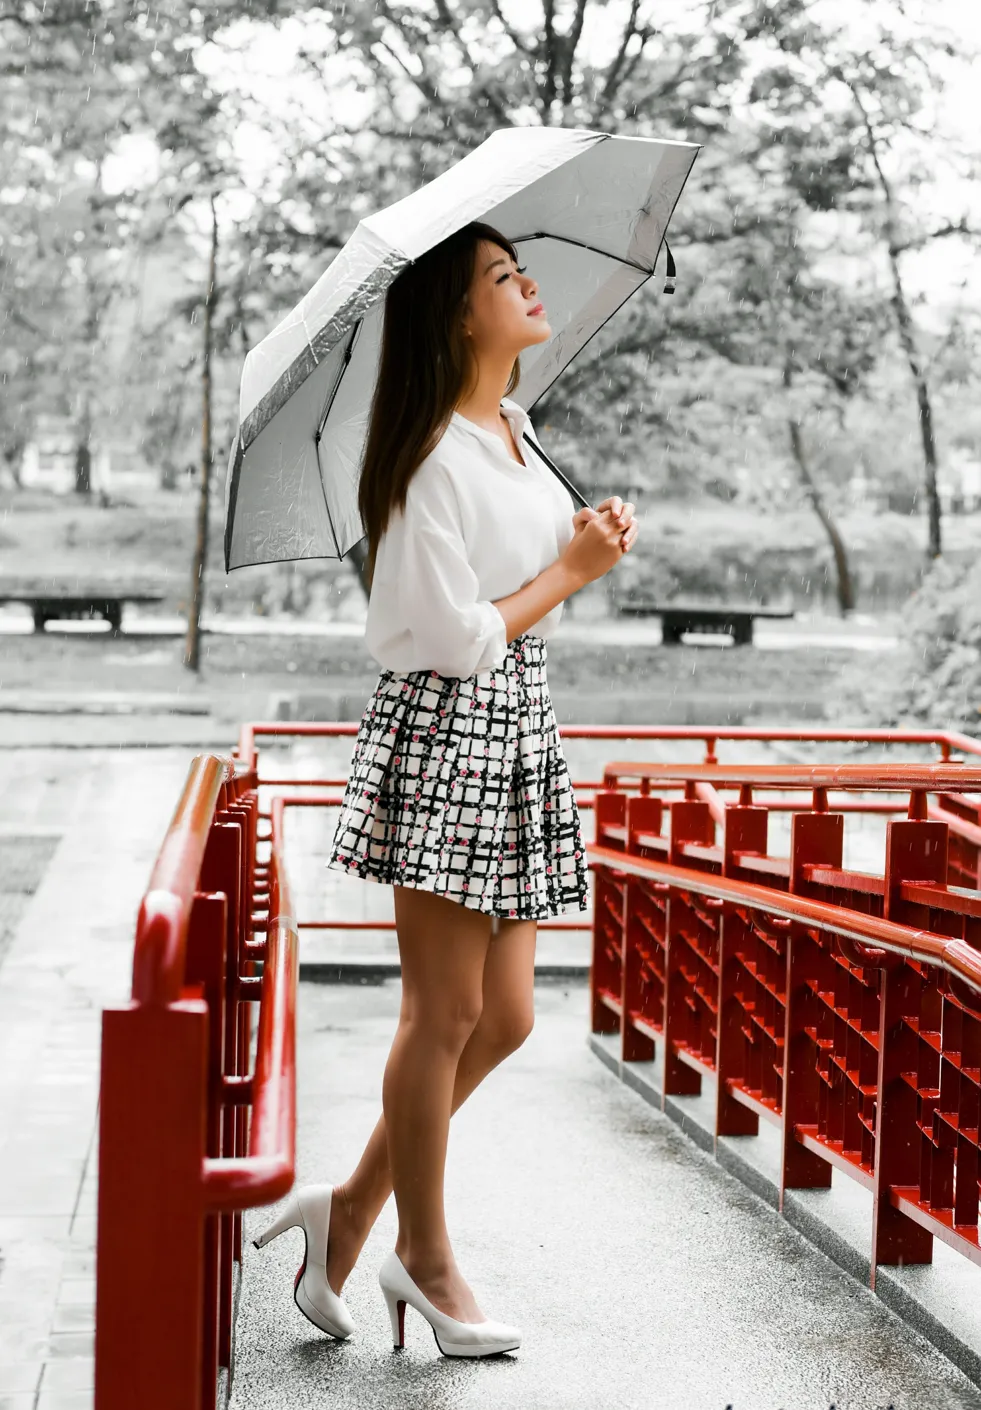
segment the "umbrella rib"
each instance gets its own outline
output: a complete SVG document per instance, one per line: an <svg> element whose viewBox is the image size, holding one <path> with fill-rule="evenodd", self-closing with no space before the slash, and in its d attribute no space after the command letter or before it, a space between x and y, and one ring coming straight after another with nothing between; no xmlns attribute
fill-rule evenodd
<svg viewBox="0 0 981 1410"><path fill-rule="evenodd" d="M586 242L569 237L552 233L539 231L534 233L514 237L510 237L512 244L519 244L541 239L548 239L570 244L633 268L649 276L654 271L646 266L628 258L605 251Z"/></svg>
<svg viewBox="0 0 981 1410"><path fill-rule="evenodd" d="M316 440L316 451L318 475L321 485L328 520L335 547L335 555L338 559L342 557L336 532L332 518L324 484L324 478L320 456L320 438L318 433Z"/></svg>
<svg viewBox="0 0 981 1410"><path fill-rule="evenodd" d="M351 358L354 346L363 323L363 319L359 319L353 328L344 353L343 361L330 394L327 400L315 438L318 472L330 529L338 558L342 556L340 552L338 537L334 526L324 482L324 476L320 456L320 447L323 431Z"/></svg>
<svg viewBox="0 0 981 1410"><path fill-rule="evenodd" d="M343 360L332 388L326 401L315 438L318 446L345 373L350 362L353 351L353 347L364 320L359 319L354 326L344 352Z"/></svg>

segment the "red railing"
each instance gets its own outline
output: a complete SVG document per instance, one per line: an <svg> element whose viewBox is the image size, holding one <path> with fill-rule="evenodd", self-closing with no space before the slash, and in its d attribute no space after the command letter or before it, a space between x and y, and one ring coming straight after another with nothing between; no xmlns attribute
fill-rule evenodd
<svg viewBox="0 0 981 1410"><path fill-rule="evenodd" d="M831 1163L850 1170L875 1190L877 1261L928 1257L933 1233L976 1253L979 1083L978 944L978 870L981 812L970 792L981 780L964 762L896 772L770 772L718 767L716 745L725 739L929 746L946 759L981 752L978 741L945 733L564 726L563 739L702 742L704 766L610 765L602 780L574 780L581 808L596 808L594 916L545 927L594 930L594 1026L619 1027L624 1058L650 1056L655 1036L663 1036L668 1053L666 1090L691 1091L706 1071L719 1075L718 1134L750 1131L761 1114L784 1130L783 1184L827 1184ZM338 807L346 778L260 778L258 738L356 736L357 723L246 725L234 760L196 757L140 907L134 955L132 1003L104 1014L100 1111L96 1363L96 1410L212 1410L221 1378L231 1378L235 1274L241 1259L240 1210L280 1198L293 1184L295 1159L295 1017L298 933L284 865L284 818L290 806ZM843 869L840 832L845 813L891 816L904 808L909 818L893 822L883 877ZM766 819L779 810L792 812L790 859L769 855ZM811 799L753 797L759 790L807 786ZM308 925L388 929L394 922L310 921ZM261 1003L252 1072L251 1002ZM723 798L729 783L741 790L735 806Z"/></svg>
<svg viewBox="0 0 981 1410"><path fill-rule="evenodd" d="M220 1377L231 1375L235 1271L241 1260L241 1210L280 1198L293 1185L295 1166L295 1012L298 963L297 933L283 860L278 814L274 821L269 862L258 863L258 796L255 772L218 757L198 756L194 760L141 905L136 932L131 1003L103 1015L98 1199L95 1410L214 1410ZM250 1073L251 1001L260 1003L254 1068Z"/></svg>
<svg viewBox="0 0 981 1410"><path fill-rule="evenodd" d="M941 760L948 760L954 752L981 754L981 741L953 732L922 730L871 730L729 727L566 725L560 727L561 739L630 742L694 742L704 745L704 763L717 762L716 746L726 741L913 746L938 750ZM285 796L293 807L340 808L347 775L287 777L275 774L261 776L259 741L263 739L284 743L295 740L355 738L359 728L358 722L270 722L243 723L235 756L242 766L254 772L260 788L335 790L330 793L317 792L289 793ZM396 927L393 919L360 920L325 917L304 917L298 921L298 930L392 931ZM593 810L595 793L604 786L603 779L572 779L581 811ZM557 919L540 921L540 930L590 931L594 923L588 914L581 919ZM259 817L272 821L272 813L264 810Z"/></svg>
<svg viewBox="0 0 981 1410"><path fill-rule="evenodd" d="M715 1136L756 1135L760 1117L781 1129L780 1203L787 1188L828 1187L836 1167L873 1191L872 1282L877 1264L930 1262L934 1236L981 1263L978 1218L981 1165L981 761L930 765L774 766L608 764L596 803L597 838L588 855L595 874L592 1031L619 1033L622 1061L650 1061L663 1043L662 1098L699 1093L704 1075L716 1082ZM863 813L885 829L882 873L848 869L843 862L844 829ZM775 856L769 841L771 815L790 811L790 852ZM979 754L977 741L958 741L950 747Z"/></svg>

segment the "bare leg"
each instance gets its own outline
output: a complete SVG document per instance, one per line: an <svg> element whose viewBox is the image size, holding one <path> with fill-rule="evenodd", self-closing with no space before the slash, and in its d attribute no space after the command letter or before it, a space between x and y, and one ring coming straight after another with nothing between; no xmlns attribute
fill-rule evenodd
<svg viewBox="0 0 981 1410"><path fill-rule="evenodd" d="M454 1112L492 1069L521 1044L531 1030L533 1019L534 960L537 922L498 919L498 935L489 942L483 967L480 1016L457 1060L450 1106ZM386 1120L382 1115L372 1133L356 1170L343 1185L336 1187L332 1209L327 1273L330 1286L339 1294L380 1211L392 1190ZM430 919L434 927L433 950L440 951L454 943L453 925L462 910L465 917L480 916L441 898L428 897L446 907Z"/></svg>

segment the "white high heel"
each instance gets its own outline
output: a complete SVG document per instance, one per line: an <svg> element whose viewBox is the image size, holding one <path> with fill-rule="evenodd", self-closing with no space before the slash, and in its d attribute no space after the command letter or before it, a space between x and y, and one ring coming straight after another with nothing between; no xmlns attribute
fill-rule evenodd
<svg viewBox="0 0 981 1410"><path fill-rule="evenodd" d="M255 1248L261 1248L288 1229L299 1227L303 1229L305 1240L304 1259L295 1279L294 1299L301 1312L318 1328L339 1339L347 1338L355 1329L356 1325L342 1299L331 1290L326 1277L326 1263L332 1189L331 1185L310 1185L292 1193L278 1216L254 1242Z"/></svg>
<svg viewBox="0 0 981 1410"><path fill-rule="evenodd" d="M406 1305L412 1306L427 1320L433 1331L437 1346L443 1355L462 1357L483 1357L516 1350L520 1346L521 1334L517 1329L498 1322L465 1323L452 1318L435 1307L424 1295L407 1272L397 1254L392 1250L379 1271L379 1281L390 1315L394 1347L404 1348L404 1315Z"/></svg>

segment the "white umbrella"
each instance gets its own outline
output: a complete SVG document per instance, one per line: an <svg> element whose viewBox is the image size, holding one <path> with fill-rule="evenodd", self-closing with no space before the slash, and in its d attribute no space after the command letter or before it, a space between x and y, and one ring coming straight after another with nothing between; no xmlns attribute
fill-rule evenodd
<svg viewBox="0 0 981 1410"><path fill-rule="evenodd" d="M614 135L583 129L516 127L499 130L453 167L407 197L364 220L301 302L247 355L241 381L239 427L231 450L225 496L225 568L313 557L342 558L364 535L356 498L379 351L385 292L402 268L465 225L478 219L497 228L523 252L539 286L554 336L521 354L521 379L513 398L529 411L594 334L651 275L671 217L699 149L698 144Z"/></svg>

